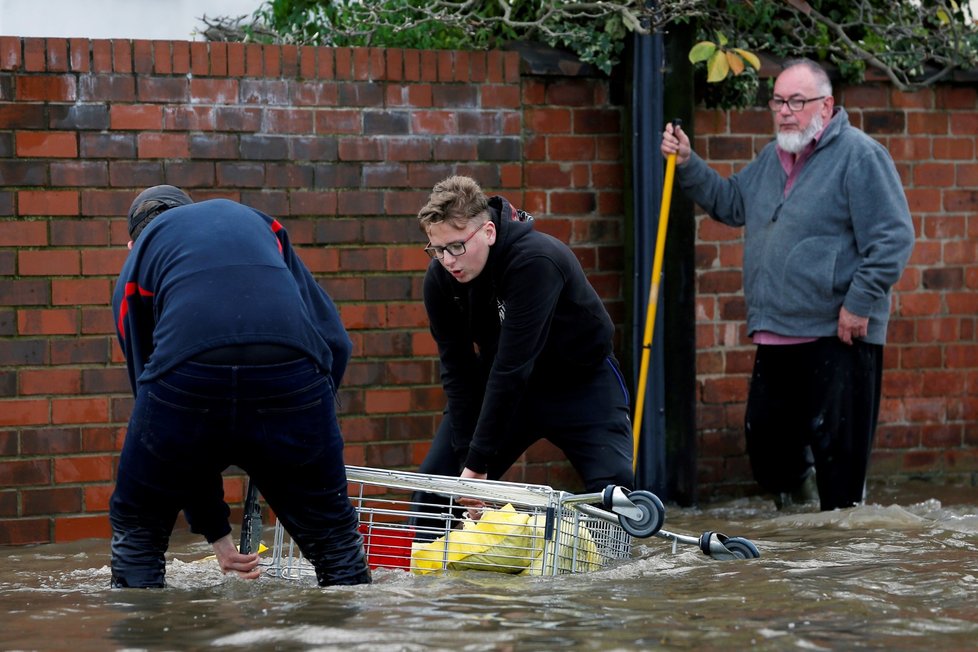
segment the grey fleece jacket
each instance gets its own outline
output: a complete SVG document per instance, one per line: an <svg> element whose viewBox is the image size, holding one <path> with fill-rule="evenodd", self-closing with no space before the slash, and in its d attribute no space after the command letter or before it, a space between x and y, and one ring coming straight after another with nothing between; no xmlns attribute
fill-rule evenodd
<svg viewBox="0 0 978 652"><path fill-rule="evenodd" d="M715 219L730 226L745 226L743 278L748 333L764 330L787 336L820 337L836 335L841 306L858 316L869 317L868 334L863 341L884 345L890 310L890 289L899 279L910 256L915 236L908 205L895 165L884 147L850 124L845 109L838 108L786 197L784 193L787 176L777 156L775 141L768 144L752 163L725 180L694 153L677 171L678 182L685 193Z"/></svg>

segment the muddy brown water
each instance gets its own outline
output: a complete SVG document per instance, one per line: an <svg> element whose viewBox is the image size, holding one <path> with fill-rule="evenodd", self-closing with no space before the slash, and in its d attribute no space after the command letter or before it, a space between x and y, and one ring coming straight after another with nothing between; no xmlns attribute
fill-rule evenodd
<svg viewBox="0 0 978 652"><path fill-rule="evenodd" d="M675 550L661 537L637 542L632 559L592 573L541 579L471 571L420 577L400 570L377 570L371 586L320 589L311 584L268 577L250 583L222 576L212 562L201 562L210 548L188 533L175 533L169 557L167 590L110 590L107 541L0 548L0 650L371 650L685 650L920 650L972 650L978 648L978 489L909 483L897 487L873 487L866 505L824 514L804 508L780 514L769 501L753 498L688 509L667 506L666 530L696 535L708 529L748 538L758 547L762 558L748 561L717 561L684 544Z"/></svg>

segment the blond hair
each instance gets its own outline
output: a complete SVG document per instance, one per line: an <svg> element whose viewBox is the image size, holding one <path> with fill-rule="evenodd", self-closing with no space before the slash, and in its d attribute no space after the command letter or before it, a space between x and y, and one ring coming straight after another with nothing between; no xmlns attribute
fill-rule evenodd
<svg viewBox="0 0 978 652"><path fill-rule="evenodd" d="M462 229L471 221L481 217L488 220L488 200L479 185L474 179L464 176L451 176L436 184L433 188L427 203L418 213L419 225L422 231L426 232L430 226L447 221L457 228Z"/></svg>

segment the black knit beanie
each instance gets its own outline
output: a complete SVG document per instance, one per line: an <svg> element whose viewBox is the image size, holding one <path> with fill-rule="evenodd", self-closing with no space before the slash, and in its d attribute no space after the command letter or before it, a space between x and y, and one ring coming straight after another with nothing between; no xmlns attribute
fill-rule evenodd
<svg viewBox="0 0 978 652"><path fill-rule="evenodd" d="M146 189L137 196L132 203L128 215L128 228L130 237L134 240L151 219L160 213L168 209L193 203L192 199L182 190L171 185L158 185Z"/></svg>

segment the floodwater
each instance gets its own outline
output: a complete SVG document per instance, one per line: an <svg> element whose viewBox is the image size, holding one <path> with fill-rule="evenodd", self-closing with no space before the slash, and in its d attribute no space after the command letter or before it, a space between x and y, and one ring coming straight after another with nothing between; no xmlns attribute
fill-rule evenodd
<svg viewBox="0 0 978 652"><path fill-rule="evenodd" d="M222 576L213 562L201 561L210 548L185 532L174 535L166 590L110 590L107 541L0 548L0 649L5 650L356 650L384 651L443 650L499 651L544 650L853 650L975 649L978 639L978 490L923 484L872 488L867 505L826 513L803 508L789 513L777 513L769 501L753 498L688 509L667 506L665 530L697 536L707 529L750 539L762 554L757 560L718 561L705 556L695 546L673 544L659 537L637 542L634 558L592 573L549 577L523 577L472 571L420 576L399 570L376 570L374 585L320 589L308 583L265 576L253 583Z"/></svg>

